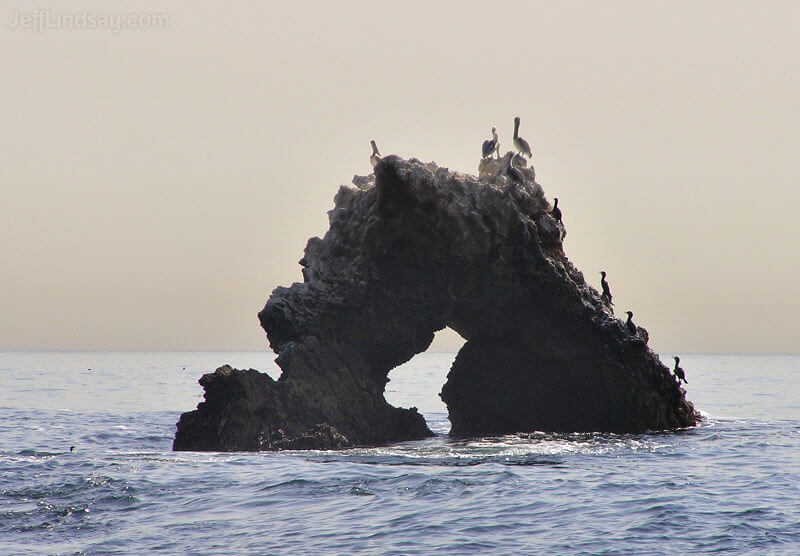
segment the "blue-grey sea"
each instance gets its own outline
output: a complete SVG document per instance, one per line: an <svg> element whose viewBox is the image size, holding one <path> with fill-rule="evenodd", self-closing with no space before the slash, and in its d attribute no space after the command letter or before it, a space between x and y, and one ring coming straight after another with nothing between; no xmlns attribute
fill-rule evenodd
<svg viewBox="0 0 800 556"><path fill-rule="evenodd" d="M180 412L193 409L203 396L197 378L224 363L278 374L271 353L123 352L0 352L0 554L92 553L427 554L529 554L550 553L679 554L713 552L756 554L800 554L800 356L682 355L689 397L706 417L701 427L676 432L638 435L536 433L471 439L449 439L446 411L438 396L454 354L425 353L392 372L386 398L393 404L419 407L437 437L382 448L272 453L173 453L170 446Z"/></svg>

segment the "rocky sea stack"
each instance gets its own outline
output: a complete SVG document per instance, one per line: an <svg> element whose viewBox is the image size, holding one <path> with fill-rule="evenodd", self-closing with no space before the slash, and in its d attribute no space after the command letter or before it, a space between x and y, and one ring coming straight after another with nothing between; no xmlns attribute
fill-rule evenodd
<svg viewBox="0 0 800 556"><path fill-rule="evenodd" d="M417 161L386 156L377 164L374 176L354 178L352 186L341 186L329 215L330 227L324 238L310 238L301 261L304 282L275 289L259 317L283 374L277 382L261 372L222 367L200 379L206 400L179 418L174 450L250 450L321 449L374 445L424 438L433 435L416 409L394 408L384 400L388 371L427 349L437 331L449 326L466 340L452 366L442 391L454 435L482 435L535 431L593 431L631 433L694 426L700 418L673 377L647 345L647 332L641 328L632 336L563 253L562 243L566 229L549 214L552 208L531 169L521 165L523 184L498 173L497 161L482 160L478 178Z"/></svg>

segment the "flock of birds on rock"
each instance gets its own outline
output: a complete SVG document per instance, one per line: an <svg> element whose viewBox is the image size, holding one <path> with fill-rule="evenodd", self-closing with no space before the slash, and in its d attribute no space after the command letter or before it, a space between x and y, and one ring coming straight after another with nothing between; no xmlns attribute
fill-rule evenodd
<svg viewBox="0 0 800 556"><path fill-rule="evenodd" d="M532 151L529 143L518 134L521 120L517 115L514 120L513 144L517 152L509 151L503 158L497 175L504 173L513 181L519 183L524 183L524 176L521 171L514 166L513 161L515 157L525 157L532 158ZM492 138L485 140L482 144L481 154L483 159L489 158L495 155L500 162L500 144L496 127L491 127ZM613 305L609 285L606 279L607 273L601 270L601 301L613 312ZM638 338L638 328L633 321L633 311L626 311L627 317L625 324L626 331L634 338ZM673 371L676 384L687 383L684 370L679 366L680 358L674 355L675 365ZM372 154L368 157L373 168L380 162L381 156L375 141L371 139ZM550 215L557 221L563 225L562 218L562 212L558 205L558 198L553 197L554 203Z"/></svg>
<svg viewBox="0 0 800 556"><path fill-rule="evenodd" d="M608 282L606 278L607 274L605 271L600 271L601 277L601 301L613 312L613 299ZM638 338L638 327L633 321L633 311L626 311L627 319L625 322L625 327L627 331L634 339ZM674 376L678 386L682 383L689 383L686 379L684 370L679 366L680 358L674 355L675 365L673 370Z"/></svg>
<svg viewBox="0 0 800 556"><path fill-rule="evenodd" d="M519 156L525 155L529 158L533 157L529 143L523 138L519 136L520 118L515 116L514 123L513 143ZM485 140L482 145L482 158L489 158L495 153L499 161L500 157L500 142L496 131L496 127L492 127L491 131L492 135L492 139Z"/></svg>
<svg viewBox="0 0 800 556"><path fill-rule="evenodd" d="M500 160L500 143L495 126L491 128L492 138L483 142L481 151L483 159L490 158L494 153L501 165L496 175L506 174L513 182L520 183L524 183L525 178L522 172L515 167L514 162L515 158L519 157L524 160L524 157L532 158L532 152L529 143L523 138L519 136L520 117L515 117L514 124L513 144L517 152L510 151Z"/></svg>

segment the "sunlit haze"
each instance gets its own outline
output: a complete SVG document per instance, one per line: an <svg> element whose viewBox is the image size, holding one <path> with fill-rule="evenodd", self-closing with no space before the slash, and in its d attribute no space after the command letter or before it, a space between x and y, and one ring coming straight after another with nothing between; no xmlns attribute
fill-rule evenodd
<svg viewBox="0 0 800 556"><path fill-rule="evenodd" d="M502 151L510 149L514 115L522 118L521 134L531 143L536 174L548 197L558 196L567 229L565 253L597 288L600 270L607 270L618 315L629 308L649 331L651 348L666 352L798 352L800 192L796 149L800 146L800 2L333 2L327 3L167 2L104 3L104 2L0 3L0 71L2 75L0 149L0 349L263 350L267 345L256 316L274 287L302 280L298 262L308 237L324 234L336 189L357 174L369 174L370 139L375 139L382 153L431 160L457 171L477 173L481 143L497 125ZM166 25L116 30L105 28L31 28L19 25L19 16L38 12L166 14ZM439 336L431 349L450 350L461 343L452 333Z"/></svg>

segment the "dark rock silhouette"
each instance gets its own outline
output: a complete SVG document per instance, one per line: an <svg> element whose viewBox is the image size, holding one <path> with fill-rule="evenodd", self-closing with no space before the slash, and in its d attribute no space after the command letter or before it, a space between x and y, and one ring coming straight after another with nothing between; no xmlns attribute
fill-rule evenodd
<svg viewBox="0 0 800 556"><path fill-rule="evenodd" d="M199 379L206 397L196 410L181 415L174 443L175 450L261 450L351 447L425 438L431 434L418 410L391 407L383 398L388 372L429 347L435 332L449 326L467 340L452 366L441 395L448 407L453 435L469 435L535 431L597 431L631 433L693 426L700 418L646 342L646 330L633 339L563 253L564 227L550 215L551 208L531 168L519 167L525 178L522 184L498 174L498 161L484 160L479 179L418 161L386 156L375 166L375 180L355 177L354 185L339 188L325 238L310 238L301 261L304 282L275 289L259 317L283 373L277 382L257 371L222 368Z"/></svg>

